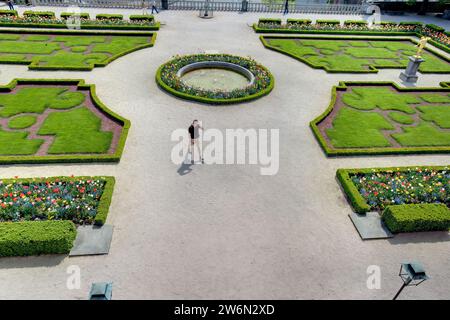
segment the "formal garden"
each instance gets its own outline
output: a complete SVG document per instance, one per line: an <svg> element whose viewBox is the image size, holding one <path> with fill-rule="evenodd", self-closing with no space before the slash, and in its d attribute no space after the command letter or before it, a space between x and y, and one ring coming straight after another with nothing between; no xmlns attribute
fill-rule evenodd
<svg viewBox="0 0 450 320"><path fill-rule="evenodd" d="M355 73L375 72L382 68L392 68L401 69L407 66L409 57L416 53L415 43L410 39L395 39L387 38L381 39L359 38L319 37L321 38L299 37L261 36L261 40L266 48L274 50L285 54L305 63L314 68L324 69L328 72ZM450 73L450 65L447 58L429 49L421 55L425 61L420 66L419 71L422 73Z"/></svg>
<svg viewBox="0 0 450 320"><path fill-rule="evenodd" d="M320 116L311 122L311 126L319 142L328 156L375 154L436 153L448 153L450 149L450 134L449 130L450 112L450 88L445 84L440 88L401 88L393 83L362 83L342 82L339 86L332 88L332 100L328 109Z"/></svg>
<svg viewBox="0 0 450 320"><path fill-rule="evenodd" d="M141 49L153 46L156 37L155 33L99 33L91 32L87 33L62 31L15 31L3 30L0 34L0 64L24 64L29 65L29 69L38 70L91 70L95 67L103 67L112 61L128 53Z"/></svg>
<svg viewBox="0 0 450 320"><path fill-rule="evenodd" d="M96 96L93 85L87 85L78 80L23 80L19 79L0 89L0 163L25 163L70 162L119 161L129 127L129 121L115 114L102 104Z"/></svg>

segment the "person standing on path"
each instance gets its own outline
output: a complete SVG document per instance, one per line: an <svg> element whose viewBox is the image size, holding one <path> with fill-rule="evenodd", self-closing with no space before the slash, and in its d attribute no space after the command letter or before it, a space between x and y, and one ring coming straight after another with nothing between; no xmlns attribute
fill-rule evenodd
<svg viewBox="0 0 450 320"><path fill-rule="evenodd" d="M157 8L156 5L156 0L152 0L151 5L151 13L152 15L155 10L157 14L159 13Z"/></svg>
<svg viewBox="0 0 450 320"><path fill-rule="evenodd" d="M144 15L148 15L148 7L147 2L146 0L142 0L142 14Z"/></svg>
<svg viewBox="0 0 450 320"><path fill-rule="evenodd" d="M10 10L15 10L13 4L13 0L8 0L6 1Z"/></svg>
<svg viewBox="0 0 450 320"><path fill-rule="evenodd" d="M283 15L285 15L289 13L289 0L286 0L285 2Z"/></svg>
<svg viewBox="0 0 450 320"><path fill-rule="evenodd" d="M188 129L190 137L190 141L189 152L191 155L191 164L194 164L195 157L194 156L194 147L195 145L197 149L199 154L200 160L201 158L202 163L204 163L203 155L200 149L200 147L198 139L200 135L199 133L199 129L203 130L203 127L201 127L198 120L194 120L191 125Z"/></svg>

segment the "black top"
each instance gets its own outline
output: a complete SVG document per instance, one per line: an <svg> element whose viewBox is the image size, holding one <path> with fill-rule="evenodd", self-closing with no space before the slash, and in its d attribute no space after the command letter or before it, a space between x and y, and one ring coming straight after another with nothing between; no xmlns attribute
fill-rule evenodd
<svg viewBox="0 0 450 320"><path fill-rule="evenodd" d="M190 135L191 139L197 139L199 136L199 126L195 127L192 125L191 125L188 130Z"/></svg>

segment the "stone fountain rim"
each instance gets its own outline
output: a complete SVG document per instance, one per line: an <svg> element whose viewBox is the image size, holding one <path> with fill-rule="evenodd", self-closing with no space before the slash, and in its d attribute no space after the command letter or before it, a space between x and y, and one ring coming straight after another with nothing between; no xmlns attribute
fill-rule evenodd
<svg viewBox="0 0 450 320"><path fill-rule="evenodd" d="M188 72L204 68L219 68L226 69L237 72L247 78L249 82L249 86L254 84L255 80L254 74L249 70L237 64L232 63L223 61L201 61L197 62L193 62L179 69L176 74L177 77L180 78Z"/></svg>

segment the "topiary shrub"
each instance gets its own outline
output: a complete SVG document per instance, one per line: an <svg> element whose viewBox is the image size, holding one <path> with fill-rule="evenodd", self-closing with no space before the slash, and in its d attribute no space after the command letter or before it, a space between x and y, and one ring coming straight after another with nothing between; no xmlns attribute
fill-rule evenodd
<svg viewBox="0 0 450 320"><path fill-rule="evenodd" d="M154 16L152 15L130 15L129 18L130 21L143 21L154 22Z"/></svg>
<svg viewBox="0 0 450 320"><path fill-rule="evenodd" d="M18 12L15 10L0 10L0 16L6 17L4 16L13 17L18 17Z"/></svg>
<svg viewBox="0 0 450 320"><path fill-rule="evenodd" d="M96 17L97 20L123 20L123 15L119 14L97 14Z"/></svg>
<svg viewBox="0 0 450 320"><path fill-rule="evenodd" d="M386 207L382 214L382 219L391 232L397 233L402 232L433 231L442 231L450 229L450 210L445 204L407 204L405 205L395 205Z"/></svg>
<svg viewBox="0 0 450 320"><path fill-rule="evenodd" d="M79 16L79 18L84 19L90 19L90 17L89 13L78 13L68 12L64 12L60 14L61 19L66 20L66 19L75 15Z"/></svg>
<svg viewBox="0 0 450 320"><path fill-rule="evenodd" d="M8 222L0 223L0 257L15 256L25 256L45 254L67 254L71 249L76 236L76 229L74 224L70 221L58 221L36 221L14 222Z"/></svg>
<svg viewBox="0 0 450 320"><path fill-rule="evenodd" d="M344 25L366 25L368 24L367 21L361 20L346 20L345 22L344 20Z"/></svg>
<svg viewBox="0 0 450 320"><path fill-rule="evenodd" d="M316 20L316 24L323 24L338 25L340 24L340 20L324 20L318 19L320 20Z"/></svg>
<svg viewBox="0 0 450 320"><path fill-rule="evenodd" d="M53 19L55 18L55 14L54 12L46 11L25 11L23 14L24 17L37 17L49 19Z"/></svg>
<svg viewBox="0 0 450 320"><path fill-rule="evenodd" d="M266 24L264 23L276 24L280 25L282 24L282 20L277 18L260 18L258 23L261 23Z"/></svg>
<svg viewBox="0 0 450 320"><path fill-rule="evenodd" d="M445 28L438 26L434 24L426 24L425 27L432 30L436 32L445 32Z"/></svg>

